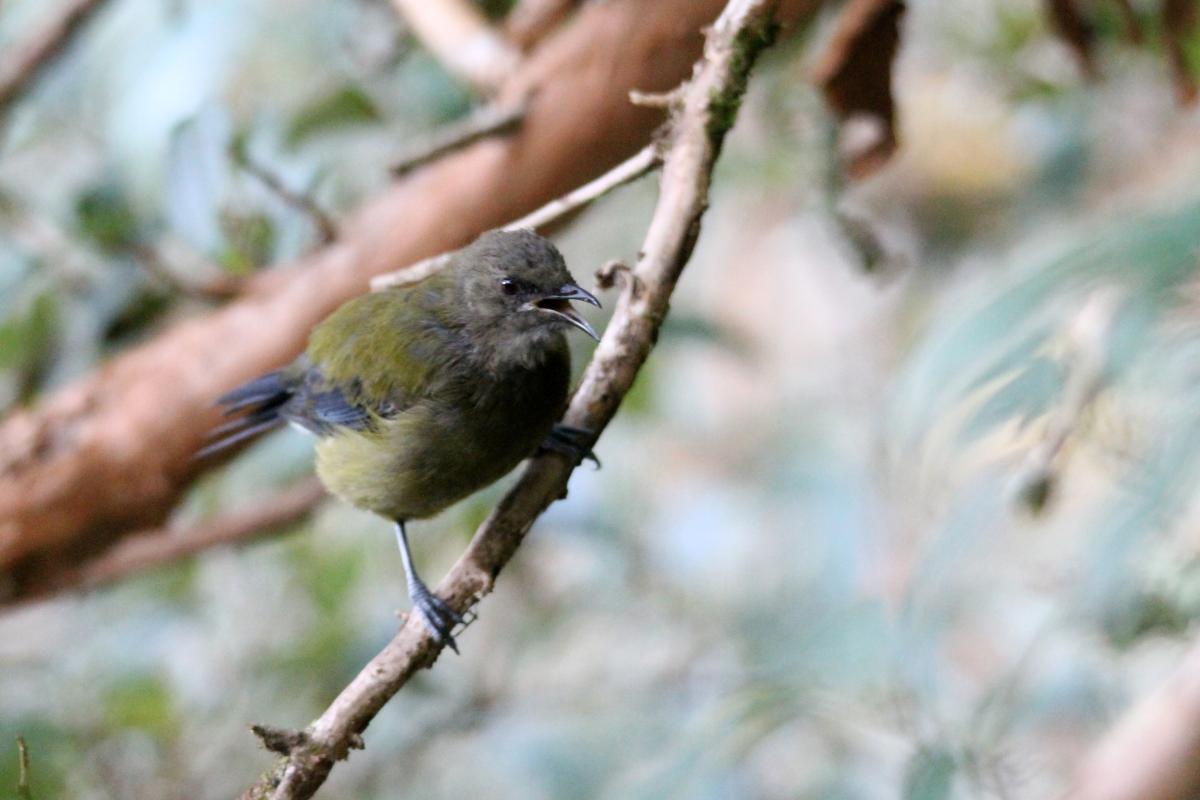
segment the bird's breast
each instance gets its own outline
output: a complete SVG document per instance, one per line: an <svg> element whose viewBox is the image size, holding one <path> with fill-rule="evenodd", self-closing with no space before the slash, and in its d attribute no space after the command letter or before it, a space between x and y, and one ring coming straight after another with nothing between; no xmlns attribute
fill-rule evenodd
<svg viewBox="0 0 1200 800"><path fill-rule="evenodd" d="M569 361L555 357L531 368L448 376L430 394L370 431L340 431L319 441L317 469L329 489L355 505L393 519L427 517L500 478L538 447L563 411L569 379Z"/></svg>

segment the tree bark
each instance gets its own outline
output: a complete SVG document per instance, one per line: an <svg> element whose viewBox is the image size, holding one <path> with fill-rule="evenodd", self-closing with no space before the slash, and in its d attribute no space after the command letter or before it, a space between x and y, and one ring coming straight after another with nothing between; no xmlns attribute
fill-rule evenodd
<svg viewBox="0 0 1200 800"><path fill-rule="evenodd" d="M1174 674L1159 687L1141 699L1123 716L1082 761L1065 800L1193 800L1200 796L1200 645L1200 640L1192 645Z"/></svg>

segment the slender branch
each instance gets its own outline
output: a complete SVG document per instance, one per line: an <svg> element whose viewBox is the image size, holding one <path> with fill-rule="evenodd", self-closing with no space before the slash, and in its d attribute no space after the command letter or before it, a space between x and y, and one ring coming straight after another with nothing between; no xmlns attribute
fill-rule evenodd
<svg viewBox="0 0 1200 800"><path fill-rule="evenodd" d="M1059 406L1050 412L1046 427L1040 438L1028 452L1016 476L1016 496L1031 512L1040 513L1052 498L1065 466L1067 445L1083 423L1086 414L1107 382L1105 364L1110 347L1116 313L1120 296L1115 287L1105 286L1093 290L1078 313L1071 318L1062 333L1062 341L1066 351L1062 357L1067 376Z"/></svg>
<svg viewBox="0 0 1200 800"><path fill-rule="evenodd" d="M1158 688L1135 705L1101 740L1082 762L1066 800L1192 800L1200 795L1200 641L1196 641L1174 674Z"/></svg>
<svg viewBox="0 0 1200 800"><path fill-rule="evenodd" d="M29 774L29 758L28 749L25 741L22 736L17 736L16 740L18 751L18 769L17 800L32 800L32 792L30 787Z"/></svg>
<svg viewBox="0 0 1200 800"><path fill-rule="evenodd" d="M276 173L257 161L243 148L234 148L233 156L236 164L259 181L285 203L308 217L316 228L320 237L320 244L329 244L338 237L337 224L329 214L308 194L290 189Z"/></svg>
<svg viewBox="0 0 1200 800"><path fill-rule="evenodd" d="M493 94L508 76L514 72L522 59L521 52L499 32L493 28L475 6L465 0L392 0L393 6L405 17L420 40L450 72L465 80L474 88L484 94Z"/></svg>
<svg viewBox="0 0 1200 800"><path fill-rule="evenodd" d="M509 230L525 228L538 230L552 222L585 207L614 189L633 181L658 167L662 162L655 145L648 145L629 159L598 178L555 200L504 227Z"/></svg>
<svg viewBox="0 0 1200 800"><path fill-rule="evenodd" d="M504 226L505 231L526 228L537 230L582 208L616 188L637 179L658 166L661 161L654 145L648 145L631 157L603 175L571 192ZM449 261L450 253L443 253L414 263L394 272L378 276L371 281L371 288L375 291L395 286L408 286L418 283L444 267Z"/></svg>
<svg viewBox="0 0 1200 800"><path fill-rule="evenodd" d="M699 63L665 135L661 193L637 263L625 284L612 318L564 418L566 423L600 433L612 418L652 348L667 311L670 296L695 244L707 201L712 169L743 94L749 69L773 35L774 3L769 0L731 0L707 35L704 58ZM378 711L418 669L432 665L443 647L411 615L393 640L352 681L326 711L304 731L280 766L249 789L242 797L287 800L312 797L338 760L344 759ZM465 613L492 588L497 575L512 556L537 517L563 493L574 466L562 456L548 454L532 459L516 484L478 530L469 547L438 586L438 593L459 613Z"/></svg>
<svg viewBox="0 0 1200 800"><path fill-rule="evenodd" d="M1057 33L1073 52L1085 76L1090 79L1097 78L1097 67L1095 57L1096 33L1089 21L1084 17L1076 0L1045 0L1046 9L1051 22Z"/></svg>
<svg viewBox="0 0 1200 800"><path fill-rule="evenodd" d="M485 138L511 132L518 127L526 112L526 104L521 104L508 107L489 105L484 106L457 123L445 127L428 140L420 143L400 158L390 169L394 176L399 177L446 154L463 148Z"/></svg>
<svg viewBox="0 0 1200 800"><path fill-rule="evenodd" d="M398 271L383 274L372 279L370 285L372 291L378 291L392 287L411 286L420 283L449 264L451 253L444 252L416 262Z"/></svg>
<svg viewBox="0 0 1200 800"><path fill-rule="evenodd" d="M670 91L654 93L635 90L629 91L629 100L635 105L650 108L655 108L669 110L681 101L680 86Z"/></svg>
<svg viewBox="0 0 1200 800"><path fill-rule="evenodd" d="M46 595L73 589L92 589L221 545L249 542L304 519L328 495L315 476L299 482L249 509L231 512L189 527L169 526L130 536L101 555L79 567L58 572L52 580L38 586L38 594L24 596L23 600L33 600Z"/></svg>
<svg viewBox="0 0 1200 800"><path fill-rule="evenodd" d="M10 106L22 97L40 76L44 70L74 39L94 13L104 4L105 0L72 0L59 11L56 17L27 41L12 48L4 59L0 59L0 117L4 114Z"/></svg>

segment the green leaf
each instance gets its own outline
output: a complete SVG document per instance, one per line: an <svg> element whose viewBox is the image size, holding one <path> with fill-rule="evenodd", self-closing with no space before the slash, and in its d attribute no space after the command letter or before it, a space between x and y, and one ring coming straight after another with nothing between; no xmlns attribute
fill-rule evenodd
<svg viewBox="0 0 1200 800"><path fill-rule="evenodd" d="M262 213L237 214L230 212L223 212L220 216L221 228L227 244L219 259L223 267L232 274L247 274L272 261L275 253L276 235L275 226L269 217Z"/></svg>
<svg viewBox="0 0 1200 800"><path fill-rule="evenodd" d="M345 86L315 101L302 109L293 119L286 136L286 142L291 147L296 147L313 137L336 129L377 122L382 118L377 106L364 91L354 86Z"/></svg>
<svg viewBox="0 0 1200 800"><path fill-rule="evenodd" d="M0 323L0 369L30 369L45 357L51 346L58 327L58 312L57 301L53 294L45 291L34 299L27 313L13 316Z"/></svg>
<svg viewBox="0 0 1200 800"><path fill-rule="evenodd" d="M161 678L155 675L142 675L129 678L110 687L104 696L103 707L108 722L112 727L140 729L157 736L166 737L174 733L177 726L177 718L171 693Z"/></svg>
<svg viewBox="0 0 1200 800"><path fill-rule="evenodd" d="M111 184L101 184L86 191L77 198L75 206L75 221L81 233L102 250L109 253L126 250L136 244L141 235L138 220L127 198L118 186Z"/></svg>
<svg viewBox="0 0 1200 800"><path fill-rule="evenodd" d="M107 345L120 345L127 344L146 332L172 305L172 296L167 292L149 287L129 294L127 299L104 324L102 335L103 342Z"/></svg>
<svg viewBox="0 0 1200 800"><path fill-rule="evenodd" d="M502 19L509 14L516 4L514 0L480 0L478 4L483 12L489 19L494 21Z"/></svg>

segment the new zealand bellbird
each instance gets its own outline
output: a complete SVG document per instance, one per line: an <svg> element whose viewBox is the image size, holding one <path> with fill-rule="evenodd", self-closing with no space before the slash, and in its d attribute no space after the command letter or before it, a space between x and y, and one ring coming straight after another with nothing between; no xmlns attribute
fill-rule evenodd
<svg viewBox="0 0 1200 800"><path fill-rule="evenodd" d="M531 231L491 231L453 255L447 267L418 285L365 294L342 305L312 332L305 354L288 366L250 381L217 400L234 419L213 431L214 441L197 455L203 456L289 422L317 435L316 470L326 488L342 499L394 522L412 603L434 635L456 650L451 631L461 618L427 588L414 567L405 531L406 520L426 518L499 479L541 446L579 457L587 453L580 431L555 424L565 407L571 362L564 332L571 325L598 339L596 332L571 306L573 299L599 306L597 299L575 283L556 247Z"/></svg>

